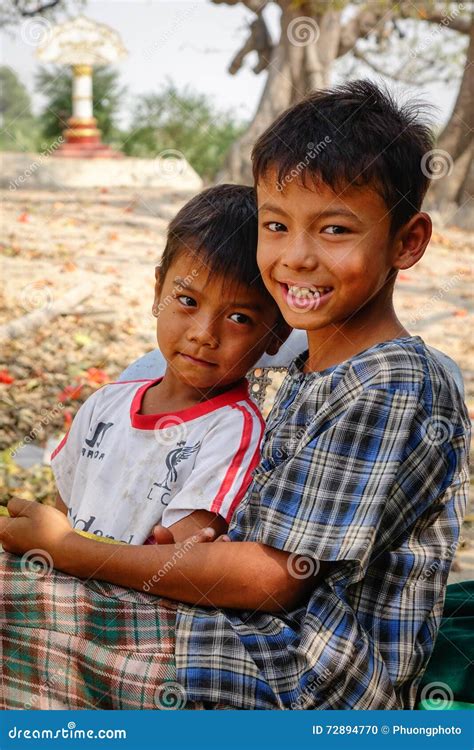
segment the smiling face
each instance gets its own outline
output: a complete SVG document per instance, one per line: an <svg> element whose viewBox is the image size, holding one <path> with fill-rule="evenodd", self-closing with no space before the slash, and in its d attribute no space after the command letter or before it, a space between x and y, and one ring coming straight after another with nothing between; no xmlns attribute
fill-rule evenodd
<svg viewBox="0 0 474 750"><path fill-rule="evenodd" d="M273 355L278 350L280 330L278 309L272 300L260 289L237 283L221 276L210 276L208 268L187 251L181 251L170 266L162 283L158 274L155 292L154 310L157 314L157 335L158 345L168 364L169 371L181 382L198 390L203 396L224 389L243 378L265 351Z"/></svg>
<svg viewBox="0 0 474 750"><path fill-rule="evenodd" d="M344 337L356 352L362 342L371 345L373 339L391 338L404 332L393 311L392 296L396 268L412 266L416 260L407 261L406 254L407 247L399 236L390 234L391 216L381 196L369 187L349 188L339 196L325 184L314 185L309 179L306 187L296 180L279 190L275 173L270 171L257 186L259 214L258 264L266 287L277 302L286 321L293 327L307 330L310 353L313 344L321 349L326 341L332 341L332 346L348 350Z"/></svg>

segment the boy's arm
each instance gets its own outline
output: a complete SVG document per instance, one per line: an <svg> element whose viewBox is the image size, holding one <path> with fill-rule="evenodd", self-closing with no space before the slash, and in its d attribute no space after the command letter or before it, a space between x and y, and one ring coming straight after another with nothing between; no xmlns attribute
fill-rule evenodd
<svg viewBox="0 0 474 750"><path fill-rule="evenodd" d="M233 542L225 544L207 544L188 542L175 545L152 545L148 546L108 545L82 537L74 532L66 518L55 509L32 502L14 499L8 505L11 518L0 518L0 539L6 551L21 555L33 548L40 548L52 556L55 568L78 577L99 579L141 591L198 605L274 612L294 609L315 585L315 574L305 578L295 577L296 564L289 553L255 542Z"/></svg>
<svg viewBox="0 0 474 750"><path fill-rule="evenodd" d="M68 513L68 508L67 506L62 499L58 491L56 498L56 502L55 506L57 510L61 511L66 517Z"/></svg>

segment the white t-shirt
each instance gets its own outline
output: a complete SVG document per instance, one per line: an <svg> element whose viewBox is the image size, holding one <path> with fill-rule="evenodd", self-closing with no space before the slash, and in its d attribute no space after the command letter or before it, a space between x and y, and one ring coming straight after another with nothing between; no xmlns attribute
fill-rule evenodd
<svg viewBox="0 0 474 750"><path fill-rule="evenodd" d="M51 463L59 492L68 509L68 517L75 528L134 544L144 544L156 522L168 527L199 508L220 514L228 522L250 483L251 474L259 461L264 422L259 410L249 396L247 381L243 381L230 391L197 405L177 412L143 416L140 411L145 392L161 379L113 383L104 386L92 395L80 408L68 433L52 454Z"/></svg>

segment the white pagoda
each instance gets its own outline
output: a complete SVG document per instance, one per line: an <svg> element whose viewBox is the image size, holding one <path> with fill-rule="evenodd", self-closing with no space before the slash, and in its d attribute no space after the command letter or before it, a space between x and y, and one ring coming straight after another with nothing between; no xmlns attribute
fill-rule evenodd
<svg viewBox="0 0 474 750"><path fill-rule="evenodd" d="M126 56L127 52L118 33L107 25L96 22L82 15L71 20L56 26L37 50L37 57L43 62L71 65L73 73L72 98L72 115L68 120L68 127L64 132L65 142L54 152L56 156L99 157L119 157L123 155L101 142L101 133L97 126L97 120L93 117L92 66L101 66L113 63Z"/></svg>

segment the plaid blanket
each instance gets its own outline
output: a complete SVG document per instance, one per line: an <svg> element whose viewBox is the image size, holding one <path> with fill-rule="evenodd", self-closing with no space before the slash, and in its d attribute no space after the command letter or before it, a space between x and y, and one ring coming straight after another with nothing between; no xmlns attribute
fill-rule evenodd
<svg viewBox="0 0 474 750"><path fill-rule="evenodd" d="M173 602L97 581L83 581L52 570L45 560L31 553L20 558L0 551L0 655L2 667L2 678L0 684L0 709L159 709L200 708L197 704L187 704L184 689L177 683L174 657L176 606Z"/></svg>

